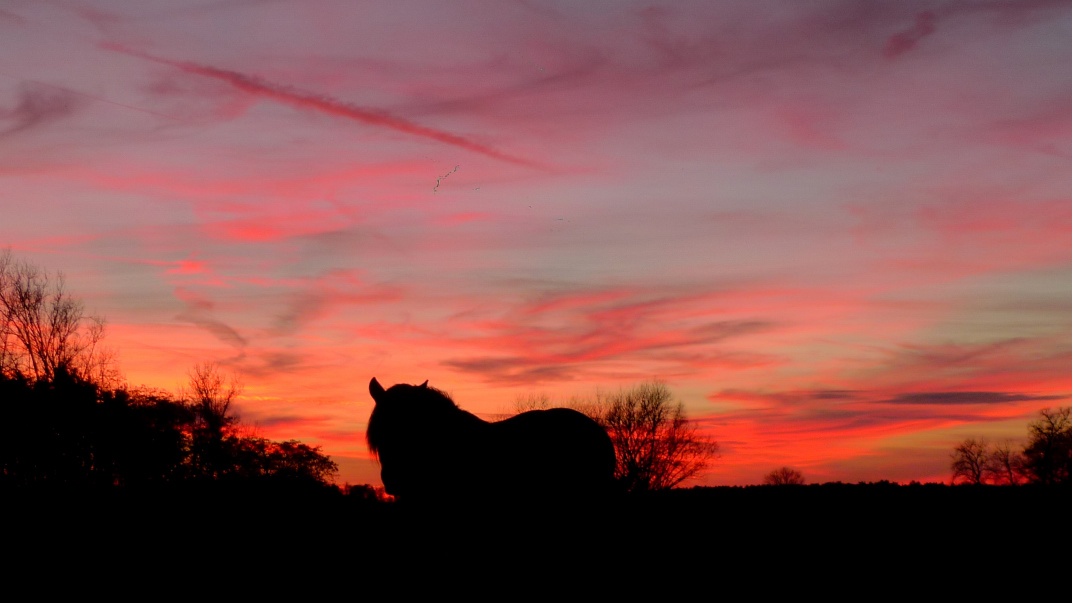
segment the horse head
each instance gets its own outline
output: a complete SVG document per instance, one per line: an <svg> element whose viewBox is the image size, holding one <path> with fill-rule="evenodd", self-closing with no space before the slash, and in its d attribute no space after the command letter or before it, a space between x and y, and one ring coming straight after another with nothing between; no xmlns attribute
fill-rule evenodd
<svg viewBox="0 0 1072 603"><path fill-rule="evenodd" d="M391 398L387 394L387 389L386 391L374 376L369 383L370 394L376 404L382 402L386 402ZM428 389L428 379L418 387Z"/></svg>
<svg viewBox="0 0 1072 603"><path fill-rule="evenodd" d="M461 411L445 393L428 385L428 380L421 385L397 384L386 389L374 377L369 383L369 392L375 403L366 431L366 439L370 450L381 463L381 478L388 493L396 495L410 489L408 482L427 482L426 478L422 475L440 442L450 434L452 421Z"/></svg>

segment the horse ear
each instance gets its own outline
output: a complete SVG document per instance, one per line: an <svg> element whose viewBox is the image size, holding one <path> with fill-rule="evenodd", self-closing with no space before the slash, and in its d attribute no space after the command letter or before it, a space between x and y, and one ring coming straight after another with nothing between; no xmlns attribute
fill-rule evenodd
<svg viewBox="0 0 1072 603"><path fill-rule="evenodd" d="M377 404L384 399L385 390L379 383L375 377L373 377L369 385L369 390L372 397Z"/></svg>
<svg viewBox="0 0 1072 603"><path fill-rule="evenodd" d="M419 387L426 388L428 387L428 380L427 380Z"/></svg>

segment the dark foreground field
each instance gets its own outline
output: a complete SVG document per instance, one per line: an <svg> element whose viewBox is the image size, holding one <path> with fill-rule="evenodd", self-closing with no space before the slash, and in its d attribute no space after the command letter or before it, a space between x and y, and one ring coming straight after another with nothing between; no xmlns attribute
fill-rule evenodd
<svg viewBox="0 0 1072 603"><path fill-rule="evenodd" d="M44 572L60 585L155 597L172 592L211 593L212 598L416 598L422 593L450 600L475 589L498 599L514 600L521 593L557 598L678 600L693 597L743 599L779 597L817 589L851 597L908 591L957 594L968 579L974 589L1015 587L1045 568L1067 567L1071 489L1028 487L964 487L831 484L819 486L700 488L557 506L455 504L422 507L349 498L335 492L191 492L23 493L3 498L4 549L10 559L3 574L18 581Z"/></svg>
<svg viewBox="0 0 1072 603"><path fill-rule="evenodd" d="M262 547L295 547L318 554L342 550L355 557L389 552L411 555L490 550L571 556L594 550L694 551L717 558L737 553L775 555L791 550L819 550L832 544L874 552L910 545L921 555L936 547L967 546L973 542L1015 541L1018 546L1049 538L1067 542L1072 489L1034 486L1011 487L920 485L904 486L880 483L766 487L725 487L682 489L596 501L574 501L551 504L455 502L432 505L414 505L344 496L334 489L289 490L276 488L149 491L51 492L9 492L4 498L4 518L8 535L18 535L30 543L46 541L87 549L116 545L132 550L233 555L232 563L241 563L244 556L264 554Z"/></svg>

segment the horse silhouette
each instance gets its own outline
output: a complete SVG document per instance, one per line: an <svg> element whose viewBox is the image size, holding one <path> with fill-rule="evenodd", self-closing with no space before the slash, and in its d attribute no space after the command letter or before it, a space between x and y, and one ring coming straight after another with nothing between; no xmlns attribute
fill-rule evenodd
<svg viewBox="0 0 1072 603"><path fill-rule="evenodd" d="M502 421L488 422L460 408L443 392L425 383L421 385L397 384L385 390L374 377L369 386L375 405L369 420L366 435L369 447L381 464L381 478L386 491L402 500L574 499L600 496L610 492L614 485L615 453L610 437L595 421L576 411L563 408L529 411Z"/></svg>

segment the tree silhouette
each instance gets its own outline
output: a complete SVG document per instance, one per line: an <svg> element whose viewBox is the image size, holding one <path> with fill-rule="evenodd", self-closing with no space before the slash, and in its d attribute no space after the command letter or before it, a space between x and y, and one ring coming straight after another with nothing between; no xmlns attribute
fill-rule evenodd
<svg viewBox="0 0 1072 603"><path fill-rule="evenodd" d="M66 293L62 275L53 275L27 262L17 262L9 251L0 251L0 396L4 414L0 424L0 487L79 487L150 486L181 483L191 479L251 483L268 479L276 483L328 484L338 466L317 447L292 440L280 442L240 434L238 419L230 409L241 389L236 377L226 375L217 363L199 363L189 372L189 386L177 397L161 390L123 388L111 354L101 348L104 320L85 316L83 303Z"/></svg>
<svg viewBox="0 0 1072 603"><path fill-rule="evenodd" d="M231 479L267 478L318 483L327 483L337 471L337 464L321 452L320 446L312 447L295 440L277 442L251 435L242 435L238 417L231 412L232 405L241 392L242 386L236 374L226 373L218 363L202 362L194 366L188 374L189 382L182 396L190 408L194 419L191 431L191 464L197 477L216 479L226 478Z"/></svg>
<svg viewBox="0 0 1072 603"><path fill-rule="evenodd" d="M994 483L999 484L1016 485L1020 484L1023 478L1024 457L1021 453L1015 450L1011 441L1007 440L994 446L990 454L989 472Z"/></svg>
<svg viewBox="0 0 1072 603"><path fill-rule="evenodd" d="M968 438L954 448L952 455L952 467L953 473L951 482L955 483L961 478L967 483L977 485L983 484L990 475L993 465L989 444L985 438Z"/></svg>
<svg viewBox="0 0 1072 603"><path fill-rule="evenodd" d="M1072 484L1072 407L1040 410L1038 419L1028 425L1028 441L1021 452L1016 450L1012 442L1008 440L992 447L984 438L968 438L955 447L952 455L952 482L956 483L958 479L968 484L981 484L985 483L1015 485L1025 481L1038 484Z"/></svg>
<svg viewBox="0 0 1072 603"><path fill-rule="evenodd" d="M230 474L248 478L273 478L313 482L328 482L337 471L337 464L321 453L319 446L311 447L295 440L276 442L260 437L234 438L227 450L232 451Z"/></svg>
<svg viewBox="0 0 1072 603"><path fill-rule="evenodd" d="M805 485L805 479L802 473L795 469L786 466L772 471L765 476L763 481L764 485L776 486L789 485Z"/></svg>
<svg viewBox="0 0 1072 603"><path fill-rule="evenodd" d="M1072 407L1064 407L1056 410L1044 409L1039 412L1040 418L1029 425L1029 438L1023 454L1023 470L1031 482L1046 484L1072 483Z"/></svg>
<svg viewBox="0 0 1072 603"><path fill-rule="evenodd" d="M529 411L536 410L546 410L552 407L550 397L545 393L527 393L516 396L513 414L518 414Z"/></svg>
<svg viewBox="0 0 1072 603"><path fill-rule="evenodd" d="M719 445L708 436L700 432L697 424L687 418L683 403L673 404L671 392L664 383L652 381L640 384L630 389L610 394L597 393L594 398L572 399L570 406L594 419L607 430L615 447L616 459L616 478L627 491L647 491L668 489L700 474L718 455Z"/></svg>
<svg viewBox="0 0 1072 603"><path fill-rule="evenodd" d="M218 478L234 470L233 464L228 457L234 455L226 449L230 441L237 418L230 413L231 405L240 393L242 388L235 374L226 375L218 364L213 362L203 362L195 365L188 374L188 389L183 391L182 397L193 410L194 422L192 429L192 441L193 463L198 473L206 477Z"/></svg>
<svg viewBox="0 0 1072 603"><path fill-rule="evenodd" d="M61 373L105 387L118 386L119 375L114 365L114 353L100 346L105 334L105 321L100 317L86 315L83 302L70 296L65 289L65 279L61 273L52 274L28 262L16 261L8 249L0 252L0 372L9 376L21 375L31 381L52 381Z"/></svg>
<svg viewBox="0 0 1072 603"><path fill-rule="evenodd" d="M377 487L367 484L353 485L346 483L341 489L344 496L355 505L364 505L377 504L394 500L394 497L386 493L383 487Z"/></svg>

